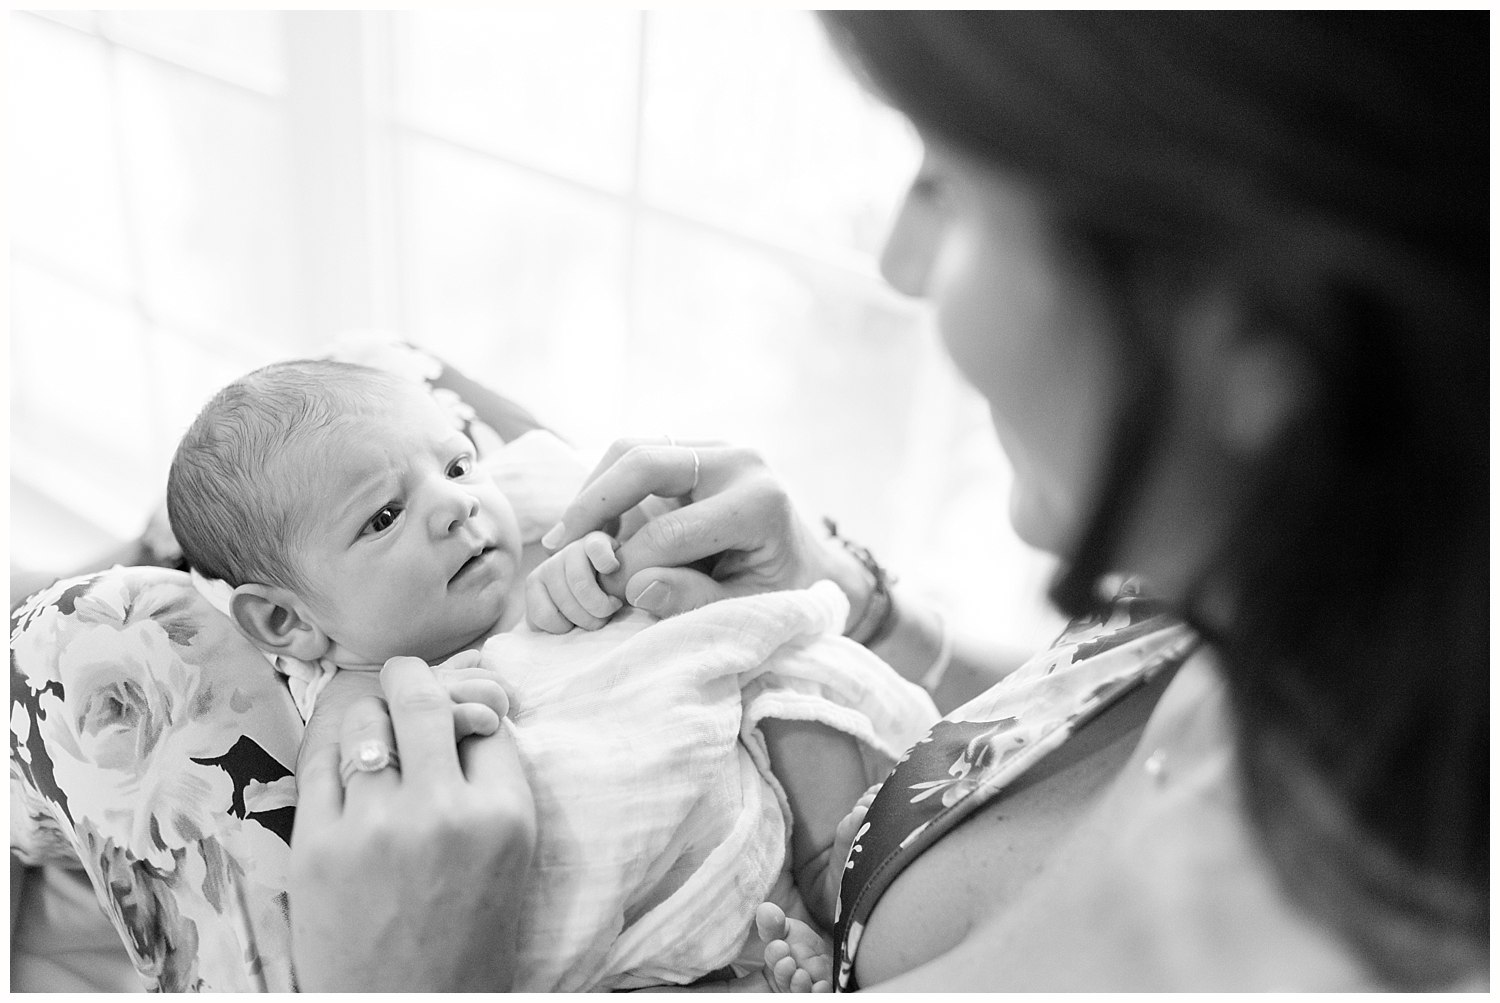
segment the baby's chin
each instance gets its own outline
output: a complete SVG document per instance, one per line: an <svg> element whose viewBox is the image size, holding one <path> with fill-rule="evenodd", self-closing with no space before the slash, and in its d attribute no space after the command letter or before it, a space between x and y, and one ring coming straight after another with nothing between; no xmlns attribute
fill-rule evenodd
<svg viewBox="0 0 1500 1003"><path fill-rule="evenodd" d="M463 642L454 647L446 653L429 660L434 663L450 657L463 651L481 648L483 644L489 637L503 629L504 615L503 612L495 621L490 623Z"/></svg>
<svg viewBox="0 0 1500 1003"><path fill-rule="evenodd" d="M463 651L480 648L491 635L505 629L506 611L501 609L493 620L485 620L479 624L457 632L449 638L431 639L396 646L375 644L357 650L353 645L335 644L326 656L337 665L346 668L381 668L389 658L408 656L418 658L433 666Z"/></svg>

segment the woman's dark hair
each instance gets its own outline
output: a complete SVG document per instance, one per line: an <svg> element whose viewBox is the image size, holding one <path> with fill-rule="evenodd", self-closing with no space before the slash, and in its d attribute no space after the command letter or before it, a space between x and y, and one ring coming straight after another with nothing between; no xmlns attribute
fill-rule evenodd
<svg viewBox="0 0 1500 1003"><path fill-rule="evenodd" d="M871 87L912 118L919 131L1035 182L1116 295L1136 372L1095 516L1054 595L1071 607L1091 602L1121 522L1128 521L1159 417L1171 408L1175 309L1204 282L1228 283L1245 312L1310 366L1313 398L1256 479L1209 573L1235 597L1233 620L1207 618L1189 596L1183 615L1206 632L1222 660L1237 718L1239 759L1248 809L1289 894L1330 923L1394 986L1430 989L1488 966L1488 14L861 12L824 13L830 35Z"/></svg>

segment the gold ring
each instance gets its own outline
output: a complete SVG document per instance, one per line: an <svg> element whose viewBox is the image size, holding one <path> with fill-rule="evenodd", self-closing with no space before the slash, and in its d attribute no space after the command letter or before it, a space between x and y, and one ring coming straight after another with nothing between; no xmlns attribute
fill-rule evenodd
<svg viewBox="0 0 1500 1003"><path fill-rule="evenodd" d="M692 484L687 494L691 494L695 491L699 484L700 476L700 458L697 450L689 448L693 459L693 477Z"/></svg>

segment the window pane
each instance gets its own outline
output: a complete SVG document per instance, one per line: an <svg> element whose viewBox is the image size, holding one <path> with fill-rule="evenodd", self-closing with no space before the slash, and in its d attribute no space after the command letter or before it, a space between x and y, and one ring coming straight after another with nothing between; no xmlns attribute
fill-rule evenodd
<svg viewBox="0 0 1500 1003"><path fill-rule="evenodd" d="M470 10L407 12L397 15L399 113L422 129L593 184L623 191L630 182L634 150L637 57L640 14L626 10Z"/></svg>
<svg viewBox="0 0 1500 1003"><path fill-rule="evenodd" d="M651 201L754 231L769 232L798 245L813 244L834 252L852 250L871 255L878 250L904 182L915 169L919 151L914 136L898 115L869 98L838 63L813 16L805 11L675 11L650 14L642 167L644 195Z"/></svg>
<svg viewBox="0 0 1500 1003"><path fill-rule="evenodd" d="M270 94L279 94L286 89L285 33L287 12L243 10L195 11L106 11L101 14L110 37L195 70L228 79Z"/></svg>
<svg viewBox="0 0 1500 1003"><path fill-rule="evenodd" d="M875 289L840 273L773 256L668 223L650 223L643 228L638 335L629 357L628 425L647 434L658 429L750 443L762 448L795 484L797 494L817 510L836 512L859 510L880 533L889 533L891 474L904 462L914 387L910 375L923 349L912 313L873 296Z"/></svg>
<svg viewBox="0 0 1500 1003"><path fill-rule="evenodd" d="M293 347L302 342L307 321L300 296L302 281L316 282L316 276L304 276L302 244L297 238L286 124L274 102L155 61L123 53L121 66L128 189L133 197L145 277L144 295L152 312L179 325L211 332L251 334Z"/></svg>
<svg viewBox="0 0 1500 1003"><path fill-rule="evenodd" d="M11 361L12 447L16 472L35 484L65 489L63 495L74 509L92 514L100 525L118 532L122 526L138 529L148 512L147 463L150 454L152 381L145 357L142 325L126 304L99 299L84 289L18 262L13 268Z"/></svg>
<svg viewBox="0 0 1500 1003"><path fill-rule="evenodd" d="M129 288L125 227L114 135L114 113L106 45L74 31L18 13L10 18L11 141L8 146L11 191L19 196L9 199L11 231L17 256L37 255L79 277L122 292Z"/></svg>
<svg viewBox="0 0 1500 1003"><path fill-rule="evenodd" d="M610 412L618 395L615 359L624 345L627 219L615 202L438 144L413 139L409 147L402 248L411 290L409 330L405 333L501 391L509 393L561 431L599 426L598 414Z"/></svg>
<svg viewBox="0 0 1500 1003"><path fill-rule="evenodd" d="M33 10L18 15L13 19L12 24L29 16L39 17L65 25L69 25L83 31L92 33L98 31L98 13L93 11L37 10Z"/></svg>

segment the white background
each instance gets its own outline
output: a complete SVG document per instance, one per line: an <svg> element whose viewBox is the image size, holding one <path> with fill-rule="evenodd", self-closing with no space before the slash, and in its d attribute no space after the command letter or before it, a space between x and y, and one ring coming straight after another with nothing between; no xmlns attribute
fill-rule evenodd
<svg viewBox="0 0 1500 1003"><path fill-rule="evenodd" d="M1058 625L1039 599L1049 564L1017 542L1005 522L1007 473L980 402L953 374L920 307L881 285L874 259L919 147L905 122L862 92L835 59L811 14L798 11L468 10L439 12L127 11L11 13L8 23L12 561L60 571L137 532L159 501L175 440L211 392L245 370L278 358L315 353L342 330L398 331L522 404L589 453L621 434L724 438L760 447L812 515L827 513L961 621L1006 640L1042 644Z"/></svg>

